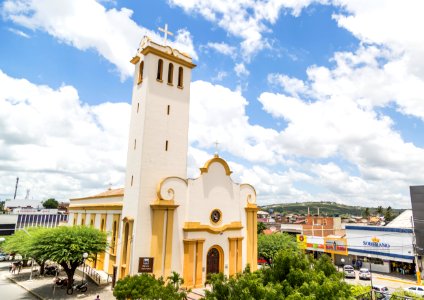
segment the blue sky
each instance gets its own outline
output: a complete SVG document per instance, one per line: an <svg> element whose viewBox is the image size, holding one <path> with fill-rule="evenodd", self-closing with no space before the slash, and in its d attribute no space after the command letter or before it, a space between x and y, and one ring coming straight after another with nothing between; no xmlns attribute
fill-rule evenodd
<svg viewBox="0 0 424 300"><path fill-rule="evenodd" d="M234 181L252 183L258 192L258 204L311 201L331 201L355 205L410 208L409 186L424 184L424 39L419 29L424 27L420 13L424 7L420 1L345 1L296 1L280 0L258 1L204 1L198 0L138 1L50 0L5 0L0 5L0 200L13 197L15 178L20 177L18 197L23 198L28 188L32 199L54 197L61 200L93 194L107 187L123 187L132 81L132 66L129 62L143 36L147 35L162 43L158 29L166 23L174 34L170 39L171 45L190 54L197 65L192 74L189 141L190 145L188 172L190 177L198 176L198 169L214 153L214 141L219 140L219 154L230 163Z"/></svg>

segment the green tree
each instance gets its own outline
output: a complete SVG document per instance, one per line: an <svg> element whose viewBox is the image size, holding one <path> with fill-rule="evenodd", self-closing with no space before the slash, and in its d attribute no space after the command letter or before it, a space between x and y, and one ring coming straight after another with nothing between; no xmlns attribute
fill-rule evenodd
<svg viewBox="0 0 424 300"><path fill-rule="evenodd" d="M155 300L179 300L186 299L187 295L186 291L182 290L179 290L179 286L182 282L181 278L178 273L174 272L166 284L161 277L157 279L152 275L144 273L139 275L129 276L117 281L117 283L112 294L119 300L132 299Z"/></svg>
<svg viewBox="0 0 424 300"><path fill-rule="evenodd" d="M328 300L337 300L342 299L353 300L352 293L349 285L342 280L342 274L338 273L328 256L324 255L317 261L295 249L286 249L277 253L271 266L264 268L252 273L246 271L241 274L228 278L221 274L212 275L209 281L212 287L211 291L205 291L205 300L212 300L220 299L229 300L250 300L261 299L278 300L282 299L299 300Z"/></svg>
<svg viewBox="0 0 424 300"><path fill-rule="evenodd" d="M294 237L285 233L275 233L270 235L258 234L258 257L265 259L269 265L270 265L274 257L280 250L287 249L299 249Z"/></svg>
<svg viewBox="0 0 424 300"><path fill-rule="evenodd" d="M49 209L57 209L59 205L58 201L53 198L49 198L51 199L48 199L42 203L44 208Z"/></svg>
<svg viewBox="0 0 424 300"><path fill-rule="evenodd" d="M370 215L370 211L368 207L366 207L363 212L363 216L364 218L368 218Z"/></svg>
<svg viewBox="0 0 424 300"><path fill-rule="evenodd" d="M34 256L44 260L51 260L56 262L64 268L68 278L68 286L69 288L72 284L76 268L84 262L83 255L85 253L89 254L89 259L95 258L96 254L106 250L107 246L107 234L92 227L80 226L60 226L58 227L45 229L43 233L35 235L32 240L31 245L32 249L31 252Z"/></svg>
<svg viewBox="0 0 424 300"><path fill-rule="evenodd" d="M267 226L262 222L258 222L257 225L257 234L262 234L265 229L267 229Z"/></svg>
<svg viewBox="0 0 424 300"><path fill-rule="evenodd" d="M23 230L19 230L17 231L7 239L3 246L4 251L14 254L20 254L24 259L33 258L37 263L40 267L40 274L43 275L44 271L45 263L47 259L39 256L34 250L33 246L35 237L43 234L48 229L40 227L34 227Z"/></svg>
<svg viewBox="0 0 424 300"><path fill-rule="evenodd" d="M386 208L384 215L385 222L389 222L393 220L393 218L394 218L392 209L390 206Z"/></svg>
<svg viewBox="0 0 424 300"><path fill-rule="evenodd" d="M384 212L384 210L382 206L378 206L376 212L378 215L382 216Z"/></svg>

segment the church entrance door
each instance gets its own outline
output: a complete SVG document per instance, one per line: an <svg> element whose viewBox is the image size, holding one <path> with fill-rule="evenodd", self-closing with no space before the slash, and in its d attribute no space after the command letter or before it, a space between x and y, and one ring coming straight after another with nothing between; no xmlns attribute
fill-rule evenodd
<svg viewBox="0 0 424 300"><path fill-rule="evenodd" d="M207 258L207 274L214 273L219 273L220 271L220 256L219 252L217 248L212 248L208 251Z"/></svg>

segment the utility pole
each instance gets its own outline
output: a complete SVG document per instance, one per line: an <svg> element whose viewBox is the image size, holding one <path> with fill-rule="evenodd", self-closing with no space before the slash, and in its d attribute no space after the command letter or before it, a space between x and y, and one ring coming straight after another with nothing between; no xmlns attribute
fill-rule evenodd
<svg viewBox="0 0 424 300"><path fill-rule="evenodd" d="M14 195L14 201L16 199L17 189L18 187L19 177L17 177L16 180L15 190Z"/></svg>

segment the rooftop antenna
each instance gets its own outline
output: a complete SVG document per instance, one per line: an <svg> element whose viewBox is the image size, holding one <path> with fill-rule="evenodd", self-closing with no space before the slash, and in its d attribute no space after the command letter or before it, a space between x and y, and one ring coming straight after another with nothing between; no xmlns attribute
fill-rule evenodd
<svg viewBox="0 0 424 300"><path fill-rule="evenodd" d="M13 198L15 201L16 197L17 191L19 179L19 177L17 177L16 180L15 190L14 194L14 198Z"/></svg>

